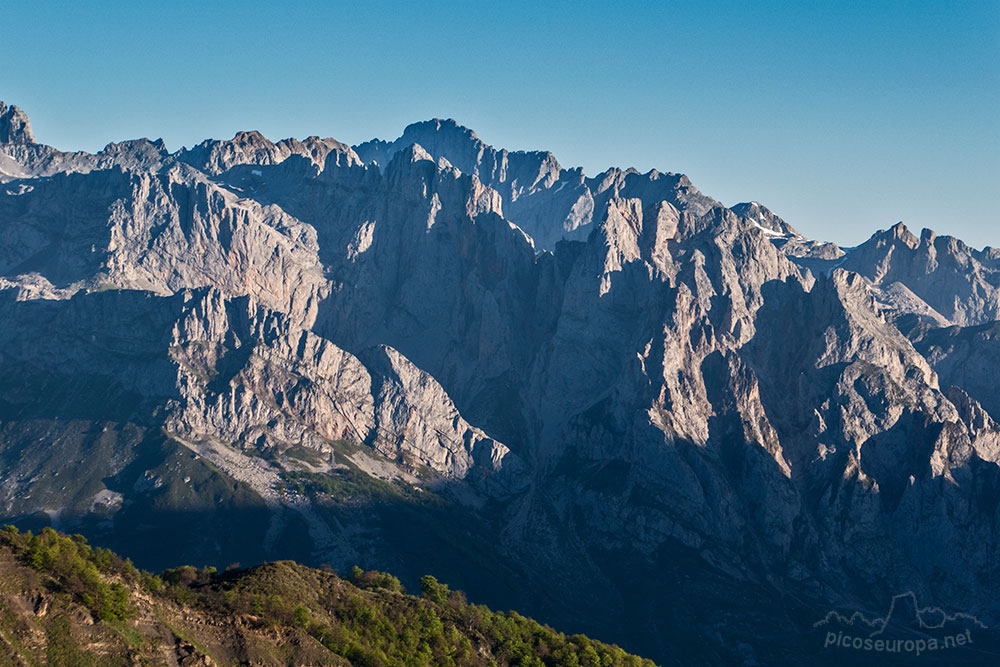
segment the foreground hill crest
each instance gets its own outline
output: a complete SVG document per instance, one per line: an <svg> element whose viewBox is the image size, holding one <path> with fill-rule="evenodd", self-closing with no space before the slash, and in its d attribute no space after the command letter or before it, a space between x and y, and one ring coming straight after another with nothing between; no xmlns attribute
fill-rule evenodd
<svg viewBox="0 0 1000 667"><path fill-rule="evenodd" d="M0 599L6 612L0 622L0 657L16 664L44 662L77 666L147 664L189 667L235 664L276 665L514 665L529 661L554 666L588 664L652 667L653 663L580 635L569 637L513 612L499 613L467 603L464 596L428 575L421 578L420 596L407 595L399 580L390 574L354 568L347 578L284 561L218 573L214 568L177 567L156 575L136 569L129 561L104 549L91 547L81 535L70 537L46 529L37 535L19 533L9 525L0 530Z"/></svg>

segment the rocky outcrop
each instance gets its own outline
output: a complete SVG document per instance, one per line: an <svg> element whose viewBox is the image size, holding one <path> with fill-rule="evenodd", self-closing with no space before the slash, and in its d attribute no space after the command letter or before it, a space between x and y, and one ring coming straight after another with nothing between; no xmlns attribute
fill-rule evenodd
<svg viewBox="0 0 1000 667"><path fill-rule="evenodd" d="M697 190L684 175L651 171L644 175L634 170L612 169L588 179L581 169L563 169L551 153L498 150L482 142L474 131L459 125L453 120L436 119L408 126L401 137L391 143L373 140L354 147L363 161L385 169L395 154L415 144L420 145L434 161L442 158L464 174L474 175L479 181L500 194L503 206L498 212L525 231L538 249L552 250L558 241L564 239L585 240L595 224L606 216L609 200L617 198L639 198L645 206L667 201L681 210L702 214L717 203Z"/></svg>
<svg viewBox="0 0 1000 667"><path fill-rule="evenodd" d="M909 333L915 347L927 360L939 376L942 387L959 387L983 406L995 420L1000 419L1000 397L997 392L996 369L1000 367L1000 324L995 322L978 326L933 328L928 326L919 327Z"/></svg>
<svg viewBox="0 0 1000 667"><path fill-rule="evenodd" d="M503 470L505 462L517 467L507 448L464 421L439 383L393 349L382 346L368 354L371 361L367 366L357 358L316 335L290 324L284 316L261 309L249 298L230 303L213 289L201 295L191 295L174 327L169 356L179 365L180 400L166 421L167 427L191 440L212 437L264 453L300 446L329 456L333 440L363 443L410 473L425 467L442 476L464 479L476 465L485 467L476 473L486 477Z"/></svg>
<svg viewBox="0 0 1000 667"><path fill-rule="evenodd" d="M114 167L85 174L59 174L36 184L22 194L4 197L0 207L6 233L0 244L0 270L8 278L26 286L42 284L42 296L71 295L79 290L140 289L168 295L186 287L215 286L231 296L250 294L265 305L286 312L307 324L315 316L318 301L328 289L318 257L315 231L277 208L248 199L181 164L159 173L138 173ZM72 212L67 216L66 203L73 202Z"/></svg>
<svg viewBox="0 0 1000 667"><path fill-rule="evenodd" d="M840 266L861 274L881 293L887 302L897 307L901 312L924 315L928 321L938 324L945 322L964 326L980 324L1000 319L1000 250L988 247L982 250L971 249L958 239L948 236L939 236L925 228L918 239L900 222L888 230L878 232L867 241L850 252Z"/></svg>
<svg viewBox="0 0 1000 667"><path fill-rule="evenodd" d="M350 147L331 138L322 139L313 135L301 141L296 139L286 139L275 144L256 131L238 133L229 141L207 140L189 150L180 152L177 157L180 161L188 163L205 173L215 175L228 171L238 165L270 166L279 164L293 155L305 157L322 170L331 153L338 163L342 161L346 164L360 164L360 159Z"/></svg>
<svg viewBox="0 0 1000 667"><path fill-rule="evenodd" d="M737 204L730 208L736 214L749 220L770 236L801 236L796 230L766 207L754 201Z"/></svg>
<svg viewBox="0 0 1000 667"><path fill-rule="evenodd" d="M284 314L268 310L250 297L228 300L214 287L163 297L132 291L115 291L76 296L66 301L12 301L7 308L3 362L18 378L14 387L30 384L30 378L93 378L139 406L148 423L155 423L191 442L213 437L239 449L264 454L281 454L290 447L304 447L329 458L333 441L364 443L412 473L424 465L444 477L465 478L474 466L485 465L484 476L499 472L510 450L463 420L440 385L394 350L384 347L372 353L371 369L354 356L294 324ZM91 416L110 419L121 413L112 406ZM7 401L25 403L10 392Z"/></svg>
<svg viewBox="0 0 1000 667"><path fill-rule="evenodd" d="M35 142L28 116L19 108L13 105L9 106L0 101L0 144L6 143L17 144L31 144Z"/></svg>

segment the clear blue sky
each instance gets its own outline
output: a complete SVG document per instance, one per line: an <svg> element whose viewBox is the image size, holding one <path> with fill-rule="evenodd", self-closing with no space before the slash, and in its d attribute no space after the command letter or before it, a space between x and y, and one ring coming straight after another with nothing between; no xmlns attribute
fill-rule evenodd
<svg viewBox="0 0 1000 667"><path fill-rule="evenodd" d="M449 116L476 130L485 142L509 149L551 149L564 166L582 165L590 175L612 165L685 172L701 190L729 205L750 199L764 203L808 235L853 245L900 219L916 231L925 226L959 236L971 244L1000 246L1000 41L1000 2L766 2L760 3L366 2L0 2L0 98L29 112L38 139L63 149L98 150L110 141L143 136L164 138L171 150L210 137L229 138L239 129L257 129L273 139L316 134L354 143L373 137L396 138L408 122Z"/></svg>

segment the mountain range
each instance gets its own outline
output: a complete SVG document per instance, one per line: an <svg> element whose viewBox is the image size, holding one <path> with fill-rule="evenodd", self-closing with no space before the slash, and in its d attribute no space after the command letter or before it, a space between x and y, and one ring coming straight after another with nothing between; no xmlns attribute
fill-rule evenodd
<svg viewBox="0 0 1000 667"><path fill-rule="evenodd" d="M410 587L427 572L495 608L512 608L669 664L774 664L792 660L835 661L812 624L832 608L880 610L905 590L936 606L973 614L990 629L1000 620L1000 395L993 376L1000 353L1000 248L975 249L952 237L892 225L853 249L808 238L757 201L727 207L701 192L682 174L613 169L591 177L546 153L497 150L451 119L415 123L394 141L374 140L352 147L327 137L273 142L254 131L172 152L159 139L111 143L98 153L67 153L36 142L24 111L0 102L0 520L79 533L150 568L283 559L394 572Z"/></svg>

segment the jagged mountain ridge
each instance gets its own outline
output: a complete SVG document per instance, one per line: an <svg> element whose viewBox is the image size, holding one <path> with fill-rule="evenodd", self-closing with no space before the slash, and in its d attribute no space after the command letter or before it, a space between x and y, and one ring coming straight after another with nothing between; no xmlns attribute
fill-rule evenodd
<svg viewBox="0 0 1000 667"><path fill-rule="evenodd" d="M146 140L111 145L95 156L62 153L30 142L5 144L0 205L0 270L12 312L36 300L64 299L87 311L100 290L148 290L162 297L117 297L140 317L174 294L200 294L174 344L144 353L157 359L164 394L140 386L135 410L86 416L95 421L146 421L231 476L260 464L259 479L246 479L272 514L272 545L282 530L303 535L313 559L343 562L366 553L376 566L391 558L392 531L357 538L363 520L340 507L331 515L272 493L295 445L338 460L332 440L345 436L343 413L375 414L391 435L373 439L358 427L364 471L420 487L419 466L436 462L437 488L483 526L493 559L548 594L527 604L540 617L564 618L627 645L625 636L656 656L678 655L680 623L707 637L724 630L753 639L774 616L739 621L717 611L735 605L724 592L697 589L717 577L787 606L788 588L811 600L872 600L901 586L983 611L989 604L980 580L995 577L998 429L973 397L983 390L941 384L938 357L924 357L899 330L910 322L979 323L995 317L996 250L973 251L939 236L934 250L949 261L899 263L909 256L878 239L851 250L809 240L756 202L727 208L702 195L681 175L612 170L593 178L562 168L551 154L497 151L451 120L410 125L397 142L368 142L352 149L334 140L270 141L253 132L174 153ZM149 371L107 364L73 336L57 345L97 370L95 382L116 387ZM321 347L343 357L371 389L342 395L321 386L340 377L313 352ZM23 443L25 386L5 391L6 443ZM32 471L11 466L35 499L7 513L57 512L58 490L40 500ZM226 312L253 311L284 334L241 336ZM26 370L32 345L1 363L27 385L46 374ZM623 559L655 581L647 586L616 571ZM49 336L43 324L16 334L29 342ZM683 594L669 605L655 604L667 585ZM262 452L278 457L266 466L245 455ZM946 310L939 296L952 290L956 306ZM582 577L603 593L577 590ZM670 584L693 571L695 583ZM927 554L928 540L949 545ZM573 616L573 608L605 610ZM127 335L109 345L129 348Z"/></svg>

